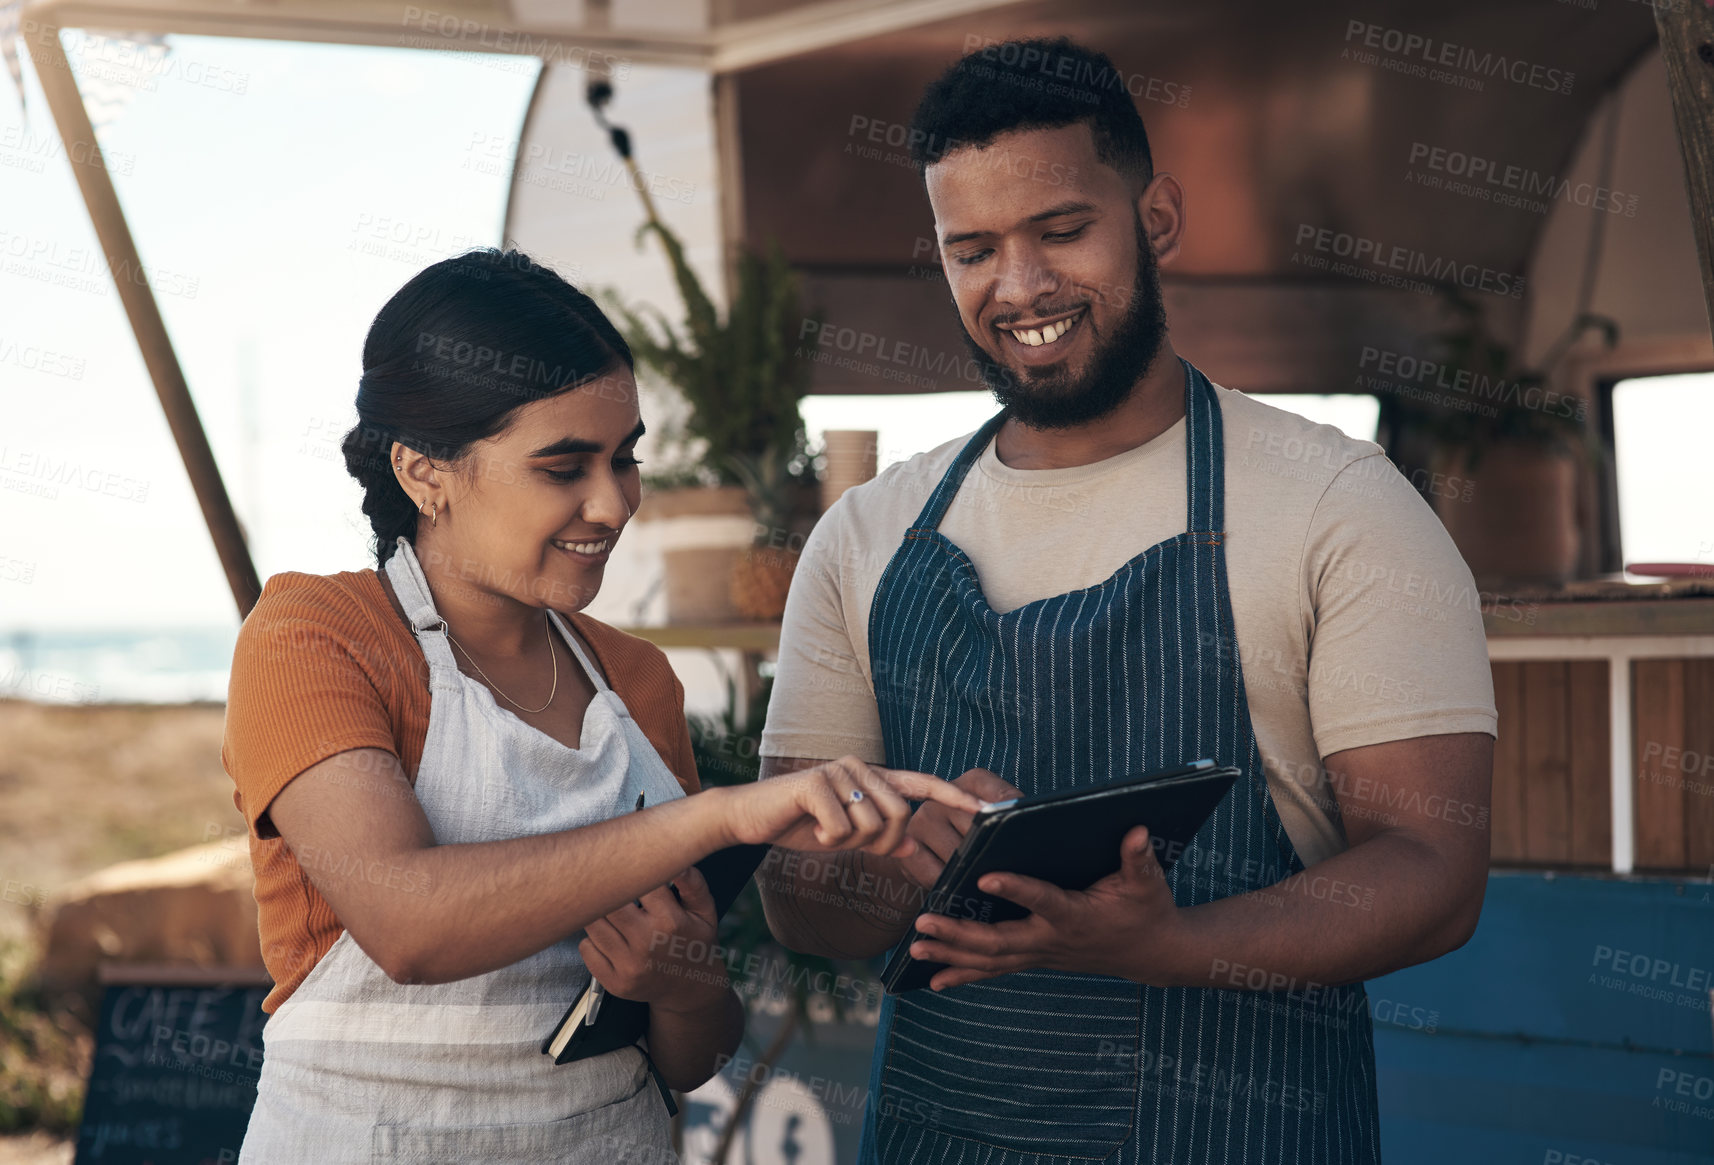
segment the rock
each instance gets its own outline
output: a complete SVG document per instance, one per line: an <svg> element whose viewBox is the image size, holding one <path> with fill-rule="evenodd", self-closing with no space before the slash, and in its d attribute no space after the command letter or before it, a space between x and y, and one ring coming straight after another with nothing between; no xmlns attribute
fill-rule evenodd
<svg viewBox="0 0 1714 1165"><path fill-rule="evenodd" d="M115 864L68 885L52 897L44 913L45 933L39 974L43 987L51 992L72 991L93 999L97 992L97 971L103 962L175 964L203 967L262 968L253 875L242 838L192 847L156 858Z"/></svg>

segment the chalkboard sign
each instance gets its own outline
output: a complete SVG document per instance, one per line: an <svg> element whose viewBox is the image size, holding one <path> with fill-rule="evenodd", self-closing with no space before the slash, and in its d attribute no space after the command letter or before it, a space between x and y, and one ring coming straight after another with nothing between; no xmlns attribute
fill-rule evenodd
<svg viewBox="0 0 1714 1165"><path fill-rule="evenodd" d="M268 1016L260 1009L269 987L249 982L216 982L207 973L171 974L165 968L157 975L134 975L131 982L108 982L101 1006L92 1065L74 1165L229 1165L236 1161L255 1101L262 1058L261 1030Z"/></svg>

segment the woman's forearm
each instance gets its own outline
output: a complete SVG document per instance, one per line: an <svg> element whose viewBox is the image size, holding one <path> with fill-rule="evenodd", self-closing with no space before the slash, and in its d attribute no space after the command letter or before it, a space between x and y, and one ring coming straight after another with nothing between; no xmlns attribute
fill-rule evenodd
<svg viewBox="0 0 1714 1165"><path fill-rule="evenodd" d="M688 865L731 842L723 811L726 791L718 788L568 831L490 842L430 846L406 850L387 859L387 884L398 887L398 898L382 901L362 930L380 950L370 954L398 982L445 983L507 966L573 934L630 900L669 881Z"/></svg>
<svg viewBox="0 0 1714 1165"><path fill-rule="evenodd" d="M935 800L969 813L981 804L970 794L931 775L873 768L853 756L781 779L714 789L568 831L495 841L440 845L393 754L362 749L337 754L299 775L264 809L305 873L361 948L397 982L445 983L509 965L578 932L630 900L641 898L713 851L742 841L802 849L872 847L884 854L914 844L904 837L912 800ZM349 769L374 762L373 753L392 765L390 782L351 781Z"/></svg>

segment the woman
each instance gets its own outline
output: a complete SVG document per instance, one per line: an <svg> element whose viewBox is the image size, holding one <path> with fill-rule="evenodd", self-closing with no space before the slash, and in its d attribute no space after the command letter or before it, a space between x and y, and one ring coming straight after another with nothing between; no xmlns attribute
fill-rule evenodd
<svg viewBox="0 0 1714 1165"><path fill-rule="evenodd" d="M380 311L366 338L355 425L342 445L375 535L378 571L273 575L241 631L233 662L223 758L249 826L264 956L274 980L258 1098L240 1160L247 1162L424 1161L671 1161L666 1110L649 1070L680 1090L702 1084L739 1042L744 1014L719 962L686 957L713 947L716 922L708 889L690 863L736 842L906 854L907 797L975 809L971 795L929 776L873 768L851 758L760 784L699 792L680 686L658 649L581 615L641 495L635 447L643 433L629 347L587 296L519 253L488 250L445 259L412 278ZM646 1044L556 1067L538 1046L591 974L611 993L651 1004Z"/></svg>

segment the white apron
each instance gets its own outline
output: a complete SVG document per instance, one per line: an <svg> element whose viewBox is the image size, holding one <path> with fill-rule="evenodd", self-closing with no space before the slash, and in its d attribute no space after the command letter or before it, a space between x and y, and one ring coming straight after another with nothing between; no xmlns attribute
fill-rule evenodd
<svg viewBox="0 0 1714 1165"><path fill-rule="evenodd" d="M560 1066L539 1051L541 1043L589 978L576 948L582 931L501 970L441 985L397 985L345 932L263 1027L265 1056L254 1109L239 1159L241 1165L355 1162L588 1162L603 1165L675 1165L665 1106L641 1050L634 1047ZM430 666L431 713L415 791L439 844L472 843L567 830L630 812L642 792L651 806L684 795L681 786L556 613L549 615L597 688L583 720L579 749L571 749L498 706L488 688L459 671L413 547L402 536L385 568Z"/></svg>

